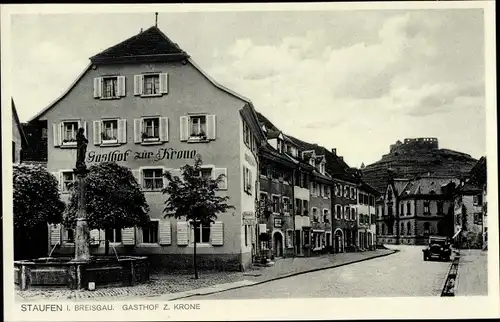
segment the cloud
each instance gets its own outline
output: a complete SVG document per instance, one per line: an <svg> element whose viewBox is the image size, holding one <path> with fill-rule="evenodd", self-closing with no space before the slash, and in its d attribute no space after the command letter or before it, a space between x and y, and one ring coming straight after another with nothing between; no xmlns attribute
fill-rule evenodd
<svg viewBox="0 0 500 322"><path fill-rule="evenodd" d="M477 71L482 65L479 50L468 45L468 31L461 33L455 30L467 29L467 22L460 16L463 26L458 18L448 13L424 12L415 11L391 16L378 25L379 29L371 39L352 35L357 42L345 41L345 47L329 43L328 31L310 31L303 36L283 37L279 43L259 43L250 38L238 39L230 47L223 65L214 66L210 72L223 83L253 100L257 109L284 131L318 143L322 142L327 147L335 144L337 148L348 150L354 139L364 143L369 138L384 137L401 138L405 135L414 136L417 130L404 124L420 124L421 136L426 136L421 129L425 124L413 119L418 116L422 121L431 116L442 117L447 113L455 113L475 105L481 106L484 90L483 73ZM386 153L386 145L393 142L371 142ZM346 137L346 133L350 133L346 146L334 136ZM372 28L373 22L367 22Z"/></svg>

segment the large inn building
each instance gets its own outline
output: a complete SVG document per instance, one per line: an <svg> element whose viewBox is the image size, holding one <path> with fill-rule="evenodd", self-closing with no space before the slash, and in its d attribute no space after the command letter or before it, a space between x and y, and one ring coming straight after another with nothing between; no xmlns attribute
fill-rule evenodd
<svg viewBox="0 0 500 322"><path fill-rule="evenodd" d="M276 257L312 256L327 252L335 253L373 248L376 243L373 210L376 191L364 183L333 150L299 140L283 133L254 109L251 101L218 84L196 65L188 55L154 26L90 58L90 64L61 97L39 113L29 124L38 128L46 145L46 157L48 170L58 178L63 201L69 199L69 184L76 179L73 170L76 159L76 131L82 126L89 141L86 158L87 165L112 161L130 168L143 190L150 207L151 222L147 226L103 231L91 230L92 254L103 253L106 239L121 254L148 255L154 267L185 267L191 265L194 241L196 240L200 267L230 270L244 270L263 253ZM164 218L163 209L166 196L160 193L165 184L162 174L167 170L180 175L179 168L187 163L192 164L196 156L201 156L205 173L214 177L224 173L227 177L220 187L220 193L228 195L235 209L220 215L214 224L194 230L188 221ZM73 254L74 250L74 231L60 225L49 227L48 249L55 255Z"/></svg>
<svg viewBox="0 0 500 322"><path fill-rule="evenodd" d="M69 199L68 183L75 180L73 170L76 158L76 133L78 128L83 127L89 140L86 162L90 165L105 161L113 161L130 168L141 186L151 209L149 214L151 221L150 226L106 231L90 231L94 240L93 253L103 252L104 240L109 240L118 253L150 255L151 262L165 267L182 265L192 260L193 243L196 238L201 266L210 268L243 269L251 263L256 191L255 186L258 168L257 145L263 138L252 103L247 99L219 85L194 63L188 55L168 38L156 27L152 27L90 58L91 63L63 95L36 116L36 121L46 121L48 133L48 154L47 169L59 178L63 199ZM163 212L165 197L161 192L164 182L161 175L166 169L180 175L179 168L187 163L192 164L195 155L200 155L207 175L226 174L226 180L221 186L221 193L228 195L235 209L218 216L218 220L209 227L202 226L196 233L186 220L165 219ZM57 226L49 228L51 245L62 244L53 253L70 253L74 252L73 231Z"/></svg>

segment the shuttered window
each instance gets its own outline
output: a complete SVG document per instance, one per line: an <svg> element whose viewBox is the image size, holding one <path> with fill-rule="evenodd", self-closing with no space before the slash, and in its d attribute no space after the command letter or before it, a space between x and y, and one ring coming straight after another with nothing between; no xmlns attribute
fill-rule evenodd
<svg viewBox="0 0 500 322"><path fill-rule="evenodd" d="M128 227L130 228L125 228L121 230L122 240L123 245L135 245L136 239L136 229L133 227Z"/></svg>
<svg viewBox="0 0 500 322"><path fill-rule="evenodd" d="M76 180L76 176L74 172L75 171L68 170L70 171L61 171L60 173L62 192L66 193L70 191L73 185Z"/></svg>
<svg viewBox="0 0 500 322"><path fill-rule="evenodd" d="M169 138L169 122L167 117L147 117L140 119L134 119L134 142L137 143L147 144L163 142L168 142Z"/></svg>
<svg viewBox="0 0 500 322"><path fill-rule="evenodd" d="M227 168L215 168L213 169L214 173L214 178L218 178L221 175L223 175L222 179L218 186L219 190L227 190L228 188L227 172Z"/></svg>
<svg viewBox="0 0 500 322"><path fill-rule="evenodd" d="M216 139L216 115L192 115L188 116L180 116L180 141L203 142Z"/></svg>
<svg viewBox="0 0 500 322"><path fill-rule="evenodd" d="M106 229L105 232L105 240L109 241L111 243L121 243L122 241L122 231L119 229Z"/></svg>
<svg viewBox="0 0 500 322"><path fill-rule="evenodd" d="M102 77L94 78L94 98L105 99L111 99L118 98L126 96L126 85L124 76L110 76L106 77Z"/></svg>
<svg viewBox="0 0 500 322"><path fill-rule="evenodd" d="M76 147L76 138L77 132L80 127L84 129L83 135L87 138L87 122L83 121L71 120L72 121L67 121L57 122L53 123L52 132L53 130L53 145L57 147L57 146L66 147Z"/></svg>
<svg viewBox="0 0 500 322"><path fill-rule="evenodd" d="M152 96L160 96L168 94L169 82L169 78L167 73L147 73L149 74L134 75L134 95L139 96L145 97Z"/></svg>

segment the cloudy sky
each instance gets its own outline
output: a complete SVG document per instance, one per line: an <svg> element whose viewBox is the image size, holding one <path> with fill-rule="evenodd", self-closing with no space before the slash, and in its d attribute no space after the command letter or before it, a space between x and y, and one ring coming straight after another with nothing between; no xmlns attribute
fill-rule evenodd
<svg viewBox="0 0 500 322"><path fill-rule="evenodd" d="M191 55L194 60L220 83L251 99L255 107L286 133L310 142L333 148L352 166L372 163L388 152L390 144L408 137L438 137L441 147L466 152L477 158L485 154L484 41L483 11L479 9L448 10L383 11L377 10L356 11L260 12L215 12L159 13L158 25L162 31ZM11 15L12 92L22 122L27 121L61 94L87 65L89 57L155 24L153 13L141 14L111 14Z"/></svg>

